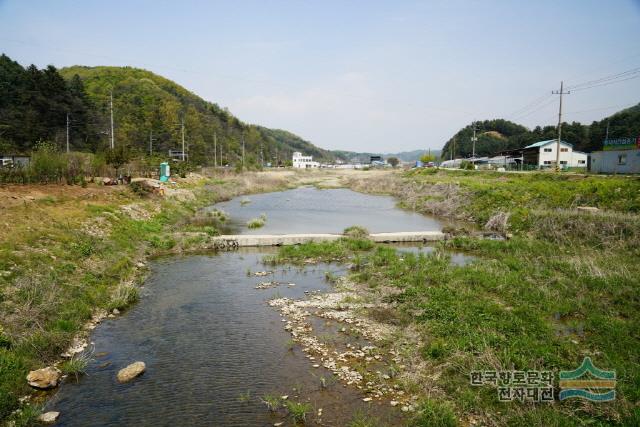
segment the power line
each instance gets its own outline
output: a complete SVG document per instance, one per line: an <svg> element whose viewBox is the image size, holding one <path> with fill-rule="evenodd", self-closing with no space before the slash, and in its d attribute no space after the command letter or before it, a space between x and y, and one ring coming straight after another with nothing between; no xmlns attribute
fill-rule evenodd
<svg viewBox="0 0 640 427"><path fill-rule="evenodd" d="M520 115L516 117L512 117L512 120L520 120L533 114L555 103L555 99L551 99L550 101L544 104L533 110L526 113L527 114ZM549 97L551 96L553 95L549 95Z"/></svg>
<svg viewBox="0 0 640 427"><path fill-rule="evenodd" d="M626 71L607 76L577 84L566 87L569 89L574 89L580 87L599 83L616 79L630 75L635 74L640 72L640 66Z"/></svg>
<svg viewBox="0 0 640 427"><path fill-rule="evenodd" d="M545 92L545 94L540 97L535 99L523 107L505 116L507 118L519 116L524 113L525 113L532 108L534 108L553 96Z"/></svg>
<svg viewBox="0 0 640 427"><path fill-rule="evenodd" d="M640 70L639 73L630 77L628 77L624 79L615 80L589 86L576 88L571 90L575 91L580 91L609 85L626 81L635 79L640 77Z"/></svg>
<svg viewBox="0 0 640 427"><path fill-rule="evenodd" d="M564 114L576 114L588 112L606 110L616 108L627 108L633 106L637 104L637 102L634 102L630 104L622 104L605 107L594 108L590 109L575 111L564 112L566 113Z"/></svg>

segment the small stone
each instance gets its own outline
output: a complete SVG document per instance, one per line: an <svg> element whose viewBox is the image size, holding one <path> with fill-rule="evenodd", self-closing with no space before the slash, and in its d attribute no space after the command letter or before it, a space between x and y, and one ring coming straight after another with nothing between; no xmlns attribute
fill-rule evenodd
<svg viewBox="0 0 640 427"><path fill-rule="evenodd" d="M372 398L368 397L361 399L365 402L369 402L372 401Z"/></svg>
<svg viewBox="0 0 640 427"><path fill-rule="evenodd" d="M280 399L287 400L289 396L288 395L284 395L280 397L282 398Z"/></svg>
<svg viewBox="0 0 640 427"><path fill-rule="evenodd" d="M319 368L321 366L318 364L313 364L312 366L315 368Z"/></svg>
<svg viewBox="0 0 640 427"><path fill-rule="evenodd" d="M53 367L48 367L30 372L27 376L27 381L30 386L35 388L42 389L48 389L56 387L61 376L61 372L57 369Z"/></svg>
<svg viewBox="0 0 640 427"><path fill-rule="evenodd" d="M120 370L117 375L117 380L122 383L127 382L142 374L146 370L146 366L144 362L139 361L135 362Z"/></svg>
<svg viewBox="0 0 640 427"><path fill-rule="evenodd" d="M112 314L115 315L119 315L120 313L120 311L116 308L115 307L112 311Z"/></svg>
<svg viewBox="0 0 640 427"><path fill-rule="evenodd" d="M272 425L275 427L279 427L285 424L283 423L285 422L277 422Z"/></svg>
<svg viewBox="0 0 640 427"><path fill-rule="evenodd" d="M57 419L59 417L60 413L55 411L51 411L40 415L38 418L38 421L48 424L54 423Z"/></svg>
<svg viewBox="0 0 640 427"><path fill-rule="evenodd" d="M397 401L392 400L390 403L390 405L394 407L398 405L400 403Z"/></svg>
<svg viewBox="0 0 640 427"><path fill-rule="evenodd" d="M145 267L145 264L143 262L139 262L135 265L139 268L141 268Z"/></svg>

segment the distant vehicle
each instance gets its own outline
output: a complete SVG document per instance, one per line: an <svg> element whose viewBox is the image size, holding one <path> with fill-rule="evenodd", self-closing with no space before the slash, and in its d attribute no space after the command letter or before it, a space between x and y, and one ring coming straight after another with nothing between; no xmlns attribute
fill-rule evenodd
<svg viewBox="0 0 640 427"><path fill-rule="evenodd" d="M425 167L431 168L436 166L437 165L433 162L428 162Z"/></svg>

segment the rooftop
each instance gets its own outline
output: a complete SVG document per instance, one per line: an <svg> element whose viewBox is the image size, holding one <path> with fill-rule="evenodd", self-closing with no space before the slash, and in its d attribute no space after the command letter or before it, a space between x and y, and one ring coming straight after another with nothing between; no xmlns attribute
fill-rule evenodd
<svg viewBox="0 0 640 427"><path fill-rule="evenodd" d="M553 139L551 140L540 141L524 147L525 149L532 148L541 147L547 145L551 143L557 143L557 139ZM562 144L567 145L573 147L573 145L565 141L561 141Z"/></svg>

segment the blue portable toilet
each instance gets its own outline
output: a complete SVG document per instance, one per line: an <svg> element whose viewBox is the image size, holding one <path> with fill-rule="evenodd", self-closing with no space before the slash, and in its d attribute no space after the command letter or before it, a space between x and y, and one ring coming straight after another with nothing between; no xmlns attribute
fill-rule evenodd
<svg viewBox="0 0 640 427"><path fill-rule="evenodd" d="M160 181L162 182L166 182L169 180L170 174L170 167L168 163L164 162L160 164Z"/></svg>

